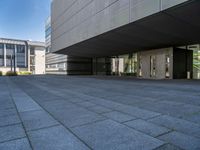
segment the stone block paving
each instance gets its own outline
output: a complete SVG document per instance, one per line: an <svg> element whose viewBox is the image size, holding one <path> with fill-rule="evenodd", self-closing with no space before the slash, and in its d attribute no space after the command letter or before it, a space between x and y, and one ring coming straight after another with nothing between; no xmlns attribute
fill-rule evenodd
<svg viewBox="0 0 200 150"><path fill-rule="evenodd" d="M91 149L98 150L200 150L200 144L200 81L195 81L176 80L170 81L156 81L118 78L96 77L88 76L84 77L78 76L79 77L45 75L47 76L32 76L0 77L0 150L87 150Z"/></svg>

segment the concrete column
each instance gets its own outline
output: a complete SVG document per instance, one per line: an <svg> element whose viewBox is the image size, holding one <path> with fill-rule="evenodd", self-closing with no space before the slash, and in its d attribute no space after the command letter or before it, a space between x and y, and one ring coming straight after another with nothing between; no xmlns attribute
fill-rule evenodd
<svg viewBox="0 0 200 150"><path fill-rule="evenodd" d="M15 58L15 64L14 62L15 66L13 67L17 68L17 45L15 44L14 56Z"/></svg>
<svg viewBox="0 0 200 150"><path fill-rule="evenodd" d="M27 46L27 54L26 52L27 56L27 62L28 60L27 64L29 73L30 71L30 46Z"/></svg>
<svg viewBox="0 0 200 150"><path fill-rule="evenodd" d="M4 67L6 67L6 44L4 44Z"/></svg>
<svg viewBox="0 0 200 150"><path fill-rule="evenodd" d="M27 48L28 48L25 44L25 67L27 67Z"/></svg>

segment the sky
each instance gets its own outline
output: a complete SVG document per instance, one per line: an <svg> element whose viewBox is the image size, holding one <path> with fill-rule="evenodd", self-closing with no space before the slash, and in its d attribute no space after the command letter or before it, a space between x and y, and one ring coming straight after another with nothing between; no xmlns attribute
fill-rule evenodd
<svg viewBox="0 0 200 150"><path fill-rule="evenodd" d="M0 38L23 39L22 40L43 41L45 41L45 22L50 14L50 6L51 0L0 0Z"/></svg>

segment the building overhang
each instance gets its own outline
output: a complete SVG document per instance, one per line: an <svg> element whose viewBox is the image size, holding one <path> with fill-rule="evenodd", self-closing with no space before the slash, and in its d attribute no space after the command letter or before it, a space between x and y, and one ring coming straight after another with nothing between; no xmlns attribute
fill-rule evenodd
<svg viewBox="0 0 200 150"><path fill-rule="evenodd" d="M98 57L111 56L123 54L130 53L142 50L146 50L165 47L178 46L200 43L200 0L192 0L187 2L157 13L121 27L105 33L84 41L58 51L55 53L65 54L73 56L92 57Z"/></svg>

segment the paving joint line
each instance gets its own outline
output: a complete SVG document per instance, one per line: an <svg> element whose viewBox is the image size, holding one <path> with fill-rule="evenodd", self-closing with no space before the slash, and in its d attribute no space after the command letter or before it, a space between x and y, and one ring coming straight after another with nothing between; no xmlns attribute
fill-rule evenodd
<svg viewBox="0 0 200 150"><path fill-rule="evenodd" d="M14 84L12 80L11 82L11 79L7 77L6 79L8 80L6 80L8 85L7 85L9 92L9 96L12 100L16 110L18 116L21 122L21 124L23 128L27 139L29 143L31 149L34 150L33 146L29 138L29 137L28 133L27 133L23 122L19 112L17 108L16 104L12 96L12 94L10 84Z"/></svg>
<svg viewBox="0 0 200 150"><path fill-rule="evenodd" d="M44 108L36 101L35 100L33 97L28 94L38 105L42 108L52 117L58 122L61 124L59 125L61 125L66 129L80 141L86 146L90 149L93 150L89 145L74 133L71 129L66 126L60 121L55 118L53 114L51 114L48 110Z"/></svg>
<svg viewBox="0 0 200 150"><path fill-rule="evenodd" d="M27 132L32 132L41 130L46 129L48 129L53 127L62 126L59 124L55 124L57 125L54 125L46 127L39 128L35 129L27 130Z"/></svg>
<svg viewBox="0 0 200 150"><path fill-rule="evenodd" d="M6 143L9 142L18 140L27 138L25 135L24 137L16 138L8 140L7 140L0 142L0 144Z"/></svg>
<svg viewBox="0 0 200 150"><path fill-rule="evenodd" d="M0 128L9 127L9 126L20 125L21 123L20 121L19 123L15 123L6 125L0 126Z"/></svg>

